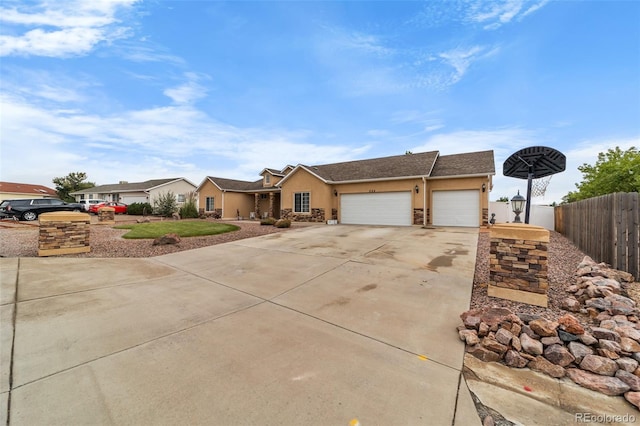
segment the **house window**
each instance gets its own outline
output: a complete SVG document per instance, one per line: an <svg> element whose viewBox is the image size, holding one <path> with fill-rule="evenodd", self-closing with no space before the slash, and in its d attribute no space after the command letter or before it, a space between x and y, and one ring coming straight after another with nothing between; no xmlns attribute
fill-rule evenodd
<svg viewBox="0 0 640 426"><path fill-rule="evenodd" d="M260 199L266 199L268 198L268 194L260 194Z"/></svg>
<svg viewBox="0 0 640 426"><path fill-rule="evenodd" d="M294 193L294 213L310 213L310 206L309 202L310 198L310 192L303 192L299 193Z"/></svg>
<svg viewBox="0 0 640 426"><path fill-rule="evenodd" d="M185 195L186 194L179 194L178 193L177 198L178 203L184 203L186 198Z"/></svg>
<svg viewBox="0 0 640 426"><path fill-rule="evenodd" d="M265 176L265 183L268 184L270 183L270 176L271 175L267 174Z"/></svg>
<svg viewBox="0 0 640 426"><path fill-rule="evenodd" d="M206 205L205 210L209 212L212 211L214 211L214 197L206 197Z"/></svg>

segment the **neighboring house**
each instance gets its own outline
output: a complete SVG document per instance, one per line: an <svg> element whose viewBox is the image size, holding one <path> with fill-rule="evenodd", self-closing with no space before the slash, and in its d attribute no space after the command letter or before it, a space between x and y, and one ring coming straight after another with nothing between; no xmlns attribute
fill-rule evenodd
<svg viewBox="0 0 640 426"><path fill-rule="evenodd" d="M8 199L21 199L44 198L59 198L55 190L44 186L20 183L8 182L0 182L0 201Z"/></svg>
<svg viewBox="0 0 640 426"><path fill-rule="evenodd" d="M103 199L108 201L119 202L127 204L136 203L148 203L153 204L154 200L164 193L170 192L175 193L179 206L185 201L187 194L196 190L196 185L184 178L169 178L167 179L157 179L140 182L131 183L122 181L117 184L113 184L101 185L86 189L70 193L78 201L86 199Z"/></svg>
<svg viewBox="0 0 640 426"><path fill-rule="evenodd" d="M463 226L477 227L488 224L489 196L495 171L493 151L487 151L441 156L437 151L312 166L299 164L295 167L287 166L284 170L263 169L261 180L253 182L207 177L198 188L200 207L204 206L204 212L216 212L224 218L269 216L287 218L294 221L321 222L336 220L343 224Z"/></svg>

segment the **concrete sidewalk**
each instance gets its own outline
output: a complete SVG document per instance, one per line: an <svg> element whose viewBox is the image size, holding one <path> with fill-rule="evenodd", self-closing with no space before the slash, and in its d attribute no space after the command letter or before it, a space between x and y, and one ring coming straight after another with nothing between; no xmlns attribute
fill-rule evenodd
<svg viewBox="0 0 640 426"><path fill-rule="evenodd" d="M357 420L361 425L388 424L470 425L481 424L461 373L464 349L455 332L460 313L468 309L475 266L477 229L436 229L345 226L317 226L148 259L89 259L43 258L0 259L1 294L0 402L12 425L77 424L348 424Z"/></svg>

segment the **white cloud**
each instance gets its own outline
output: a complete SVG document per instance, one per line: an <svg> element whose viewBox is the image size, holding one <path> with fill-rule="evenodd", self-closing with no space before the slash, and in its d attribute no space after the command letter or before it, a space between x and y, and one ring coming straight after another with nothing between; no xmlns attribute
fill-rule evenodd
<svg viewBox="0 0 640 426"><path fill-rule="evenodd" d="M494 30L506 24L520 20L545 6L550 0L449 0L445 2L428 1L420 12L409 20L408 24L431 27L436 27L454 23L465 25L481 25L484 30Z"/></svg>
<svg viewBox="0 0 640 426"><path fill-rule="evenodd" d="M196 74L197 73L186 73L185 76L188 80L184 83L174 88L165 89L164 94L173 100L177 105L185 105L192 104L197 100L206 97L207 91L206 87L197 82L201 79L208 79L208 77Z"/></svg>
<svg viewBox="0 0 640 426"><path fill-rule="evenodd" d="M77 0L70 1L30 3L14 2L15 7L0 7L0 23L8 30L0 38L0 56L17 55L30 55L50 57L61 57L85 55L101 42L109 42L129 36L129 28L121 26L116 16L120 11L130 8L137 0L123 0L115 1L99 0L90 2Z"/></svg>
<svg viewBox="0 0 640 426"><path fill-rule="evenodd" d="M88 172L90 180L101 184L127 180L131 181L171 176L183 176L197 183L206 175L220 175L232 178L254 180L264 167L283 168L286 164L309 163L314 164L355 159L367 150L368 146L351 147L340 145L325 145L311 141L310 132L263 128L242 128L218 122L199 110L189 105L178 105L126 111L103 116L88 113L78 110L43 107L21 96L2 94L0 98L0 108L3 112L0 129L3 136L1 166L1 180L50 185L53 177L65 175L76 170Z"/></svg>
<svg viewBox="0 0 640 426"><path fill-rule="evenodd" d="M437 54L444 62L456 70L450 78L450 84L456 84L464 75L470 66L475 62L492 56L498 52L499 48L495 47L490 49L482 46L474 46L467 48L458 48Z"/></svg>

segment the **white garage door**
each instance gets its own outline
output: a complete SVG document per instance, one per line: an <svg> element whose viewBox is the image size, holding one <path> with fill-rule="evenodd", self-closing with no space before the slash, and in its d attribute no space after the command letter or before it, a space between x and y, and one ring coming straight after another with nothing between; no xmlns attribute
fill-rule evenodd
<svg viewBox="0 0 640 426"><path fill-rule="evenodd" d="M480 205L480 191L476 190L459 190L455 191L433 191L433 217L432 222L434 226L460 226L479 227Z"/></svg>
<svg viewBox="0 0 640 426"><path fill-rule="evenodd" d="M127 204L138 203L144 203L148 202L147 197L143 196L131 196L121 195L120 200L120 202Z"/></svg>
<svg viewBox="0 0 640 426"><path fill-rule="evenodd" d="M410 226L412 222L411 192L405 192L370 193L360 194L345 194L341 195L340 203L341 211L341 223L348 224L381 225Z"/></svg>

